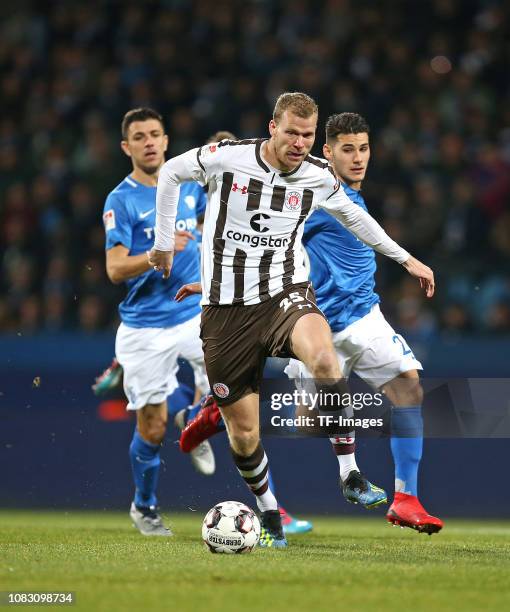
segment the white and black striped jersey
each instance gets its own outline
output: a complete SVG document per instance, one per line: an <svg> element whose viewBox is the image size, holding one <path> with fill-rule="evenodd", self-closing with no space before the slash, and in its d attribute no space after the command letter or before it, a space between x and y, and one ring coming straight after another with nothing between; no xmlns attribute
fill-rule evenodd
<svg viewBox="0 0 510 612"><path fill-rule="evenodd" d="M224 141L192 150L166 162L160 172L157 190L157 211L155 248L162 251L173 250L174 216L181 182L192 180L209 185L209 201L204 220L202 251L202 305L236 304L247 305L260 303L279 293L290 285L308 280L308 276L300 252L304 221L317 205L327 210L364 242L401 263L410 255L388 237L372 217L347 197L327 162L308 155L299 167L289 172L283 172L270 166L261 153L265 139L237 141Z"/></svg>

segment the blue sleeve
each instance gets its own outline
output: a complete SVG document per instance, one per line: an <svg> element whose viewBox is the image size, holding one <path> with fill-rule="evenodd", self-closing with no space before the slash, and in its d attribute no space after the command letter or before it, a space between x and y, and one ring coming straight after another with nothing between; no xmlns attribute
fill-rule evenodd
<svg viewBox="0 0 510 612"><path fill-rule="evenodd" d="M132 246L132 240L133 226L131 221L127 204L125 200L118 195L113 194L109 194L106 200L103 213L103 221L105 232L105 246L106 250L110 249L119 244L121 244L130 250Z"/></svg>
<svg viewBox="0 0 510 612"><path fill-rule="evenodd" d="M196 207L196 213L197 219L205 215L205 211L207 204L207 194L205 188L200 186L200 191L197 202Z"/></svg>

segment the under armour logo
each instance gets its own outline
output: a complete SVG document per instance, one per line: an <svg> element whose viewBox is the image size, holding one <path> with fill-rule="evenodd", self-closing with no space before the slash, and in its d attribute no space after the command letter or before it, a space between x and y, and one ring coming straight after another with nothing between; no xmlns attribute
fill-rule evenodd
<svg viewBox="0 0 510 612"><path fill-rule="evenodd" d="M236 183L233 183L232 190L233 192L240 191L242 195L246 195L248 192L248 187L246 186L240 186Z"/></svg>

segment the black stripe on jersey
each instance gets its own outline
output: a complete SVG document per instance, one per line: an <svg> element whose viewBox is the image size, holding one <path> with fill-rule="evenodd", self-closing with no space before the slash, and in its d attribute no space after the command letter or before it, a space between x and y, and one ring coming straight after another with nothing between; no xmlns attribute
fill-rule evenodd
<svg viewBox="0 0 510 612"><path fill-rule="evenodd" d="M263 162L261 155L261 149L262 143L266 140L264 139L259 139L256 144L255 148L255 152L256 160L259 166L264 170L269 173L270 171L269 167Z"/></svg>
<svg viewBox="0 0 510 612"><path fill-rule="evenodd" d="M243 294L244 296L244 284L245 264L247 256L246 252L237 248L235 254L233 261L234 285L234 295L233 304L244 304Z"/></svg>
<svg viewBox="0 0 510 612"><path fill-rule="evenodd" d="M263 161L261 155L261 149L262 143L266 141L266 138L257 138L255 139L247 139L235 141L231 140L224 140L219 142L217 146L219 147L226 146L233 146L246 145L255 144L255 154L256 160L258 164L265 172L269 173L270 169Z"/></svg>
<svg viewBox="0 0 510 612"><path fill-rule="evenodd" d="M330 166L329 165L328 169L336 181L334 186L333 191L325 200L329 200L333 195L337 193L340 188L340 182L338 178L336 176L332 167Z"/></svg>
<svg viewBox="0 0 510 612"><path fill-rule="evenodd" d="M223 254L225 246L225 241L222 237L226 223L228 202L233 184L233 173L229 172L223 173L220 201L220 208L216 224L213 242L213 272L209 297L209 304L219 304L222 278L222 266Z"/></svg>
<svg viewBox="0 0 510 612"><path fill-rule="evenodd" d="M326 202L328 200L339 191L340 187L340 183L338 180L337 182L332 193L326 198Z"/></svg>
<svg viewBox="0 0 510 612"><path fill-rule="evenodd" d="M251 211L259 209L261 197L263 185L262 181L252 178L251 177L248 186L248 190L247 211Z"/></svg>
<svg viewBox="0 0 510 612"><path fill-rule="evenodd" d="M205 172L206 172L204 167L200 160L201 152L201 148L200 146L197 150L197 162L205 174Z"/></svg>
<svg viewBox="0 0 510 612"><path fill-rule="evenodd" d="M288 177L294 174L301 168L302 164L299 164L297 167L292 170L287 172L283 172L278 175L281 177ZM304 162L306 159L305 157Z"/></svg>
<svg viewBox="0 0 510 612"><path fill-rule="evenodd" d="M284 203L285 197L286 188L283 186L279 186L277 185L273 187L273 192L271 200L270 209L277 211L282 211Z"/></svg>
<svg viewBox="0 0 510 612"><path fill-rule="evenodd" d="M332 167L329 163L309 155L307 155L304 160L322 169L327 169L331 174L335 180L335 186L333 192L325 199L327 200L338 191L339 187L339 181L336 176Z"/></svg>
<svg viewBox="0 0 510 612"><path fill-rule="evenodd" d="M307 155L304 159L304 161L308 162L322 169L324 169L328 168L329 164L328 162L325 162L321 160L310 155Z"/></svg>
<svg viewBox="0 0 510 612"><path fill-rule="evenodd" d="M285 288L292 284L292 277L295 271L294 258L294 253L293 249L297 233L300 226L306 218L312 205L313 197L313 191L306 188L303 192L303 196L300 216L292 233L288 248L286 249L284 264L283 287Z"/></svg>
<svg viewBox="0 0 510 612"><path fill-rule="evenodd" d="M265 250L261 258L259 265L259 297L261 302L265 301L270 300L269 291L270 268L274 252L273 250Z"/></svg>
<svg viewBox="0 0 510 612"><path fill-rule="evenodd" d="M217 147L230 146L246 145L255 144L260 144L267 139L261 138L253 138L255 139L232 140L223 140L218 143Z"/></svg>

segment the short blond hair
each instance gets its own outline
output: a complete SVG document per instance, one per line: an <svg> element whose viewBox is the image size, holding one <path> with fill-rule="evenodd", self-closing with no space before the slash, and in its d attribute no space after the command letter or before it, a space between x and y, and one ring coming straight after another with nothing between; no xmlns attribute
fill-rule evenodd
<svg viewBox="0 0 510 612"><path fill-rule="evenodd" d="M220 141L225 139L230 140L237 141L238 139L233 133L225 130L220 130L212 135L207 139L206 144L219 142Z"/></svg>
<svg viewBox="0 0 510 612"><path fill-rule="evenodd" d="M279 96L276 102L273 113L273 119L277 124L285 111L289 110L300 118L307 118L318 112L318 105L311 97L304 93L300 92L285 92Z"/></svg>

